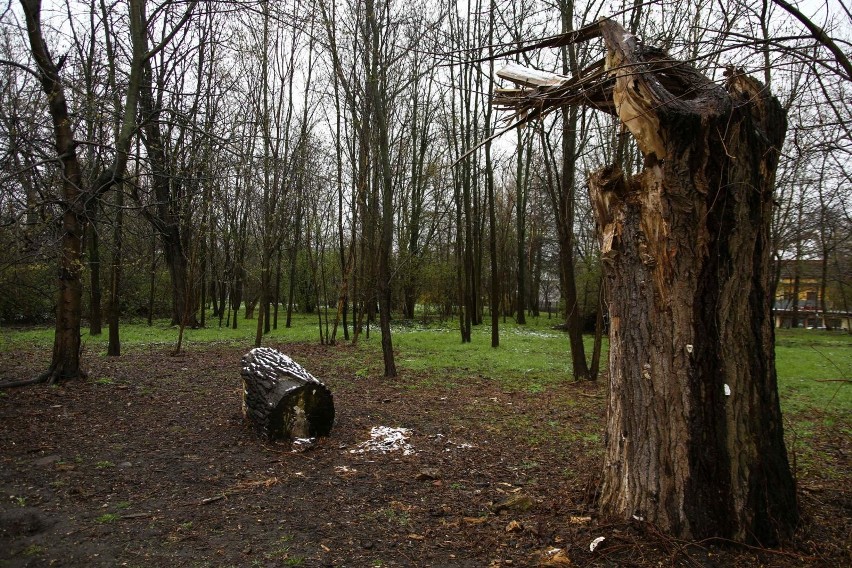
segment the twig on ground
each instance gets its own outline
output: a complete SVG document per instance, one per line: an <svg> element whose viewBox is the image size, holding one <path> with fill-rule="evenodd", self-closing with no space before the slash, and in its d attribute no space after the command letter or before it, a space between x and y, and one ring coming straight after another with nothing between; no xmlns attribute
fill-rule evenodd
<svg viewBox="0 0 852 568"><path fill-rule="evenodd" d="M152 513L143 512L138 513L132 513L121 515L119 519L125 520L142 518L146 518L152 516Z"/></svg>
<svg viewBox="0 0 852 568"><path fill-rule="evenodd" d="M203 499L201 500L200 504L204 505L212 503L226 498L226 494L222 494L211 497Z"/></svg>
<svg viewBox="0 0 852 568"><path fill-rule="evenodd" d="M227 490L220 494L215 496L203 499L200 502L201 505L209 504L226 498L231 495L244 492L247 492L260 487L270 488L280 482L280 478L276 477L270 477L270 478L262 480L240 482L232 488Z"/></svg>

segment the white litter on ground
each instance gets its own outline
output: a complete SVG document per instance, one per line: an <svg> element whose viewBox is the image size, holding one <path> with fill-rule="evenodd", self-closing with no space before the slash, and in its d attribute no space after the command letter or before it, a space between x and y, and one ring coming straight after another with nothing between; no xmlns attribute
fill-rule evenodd
<svg viewBox="0 0 852 568"><path fill-rule="evenodd" d="M462 450L475 448L475 446L471 444L467 443L458 443L451 440L446 441L451 447L445 447L444 450L446 452L450 452L454 449L458 449Z"/></svg>
<svg viewBox="0 0 852 568"><path fill-rule="evenodd" d="M605 540L605 537L596 537L590 544L589 548L590 552L594 552L597 547Z"/></svg>
<svg viewBox="0 0 852 568"><path fill-rule="evenodd" d="M310 438L294 438L292 442L292 451L297 452L304 451L313 447L316 443L316 439L315 436Z"/></svg>
<svg viewBox="0 0 852 568"><path fill-rule="evenodd" d="M350 450L350 453L357 454L362 454L368 452L377 452L384 453L400 451L406 456L415 454L415 451L408 441L410 437L410 430L405 428L394 428L383 426L380 426L371 428L370 435L370 440L361 443L354 449Z"/></svg>
<svg viewBox="0 0 852 568"><path fill-rule="evenodd" d="M465 450L466 449L473 449L477 447L471 443L465 442L458 442L448 439L444 440L445 436L439 433L429 437L439 442L443 441L445 445L444 451L449 452L455 449Z"/></svg>

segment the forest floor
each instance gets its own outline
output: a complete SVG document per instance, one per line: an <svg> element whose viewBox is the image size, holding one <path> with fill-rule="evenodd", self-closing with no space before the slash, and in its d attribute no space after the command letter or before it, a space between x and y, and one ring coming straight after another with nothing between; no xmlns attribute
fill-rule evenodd
<svg viewBox="0 0 852 568"><path fill-rule="evenodd" d="M810 421L808 462L806 479L798 478L803 523L793 539L781 549L763 550L713 542L691 543L671 540L641 521L613 524L596 516L596 497L600 481L605 390L604 384L564 382L542 389L509 389L485 376L451 377L413 371L391 381L364 373L363 353L353 346L275 345L329 385L335 396L337 420L331 436L306 449L259 442L242 418L239 361L245 349L226 343L196 347L181 356L167 356L163 345L134 349L115 359L84 352L90 378L56 387L34 386L0 392L0 566L414 566L455 567L559 566L852 566L852 491L850 421ZM0 377L27 377L40 371L46 353L19 349L2 354ZM407 428L409 451L375 452L364 447L372 427ZM605 537L592 553L590 543Z"/></svg>

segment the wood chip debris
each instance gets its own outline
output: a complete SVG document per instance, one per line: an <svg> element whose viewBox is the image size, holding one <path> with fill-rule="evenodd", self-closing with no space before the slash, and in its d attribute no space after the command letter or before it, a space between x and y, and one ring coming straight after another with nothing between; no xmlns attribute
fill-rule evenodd
<svg viewBox="0 0 852 568"><path fill-rule="evenodd" d="M519 521L515 520L509 522L505 528L505 532L522 532L524 527Z"/></svg>

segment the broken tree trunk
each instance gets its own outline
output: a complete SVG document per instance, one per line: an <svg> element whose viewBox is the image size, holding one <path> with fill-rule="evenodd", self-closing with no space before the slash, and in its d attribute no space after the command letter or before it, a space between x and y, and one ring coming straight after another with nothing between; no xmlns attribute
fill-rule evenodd
<svg viewBox="0 0 852 568"><path fill-rule="evenodd" d="M786 129L785 112L764 85L734 69L729 70L725 86L711 82L693 68L639 42L615 22L606 20L540 45L553 46L603 36L607 49L606 61L588 68L576 76L555 81L510 70L503 76L527 88L499 91L494 104L515 109L522 123L562 105L586 105L616 114L634 137L645 159L644 171L628 180L615 166L591 174L588 185L599 229L611 327L606 452L599 510L606 516L644 519L683 539L720 538L769 545L791 534L798 518L795 488L786 453L775 373L774 333L770 312L770 225L775 172Z"/></svg>
<svg viewBox="0 0 852 568"><path fill-rule="evenodd" d="M259 435L269 440L304 438L329 435L334 421L335 412L332 394L326 386L287 356L272 348L254 348L241 359L241 374L244 387L243 412Z"/></svg>

